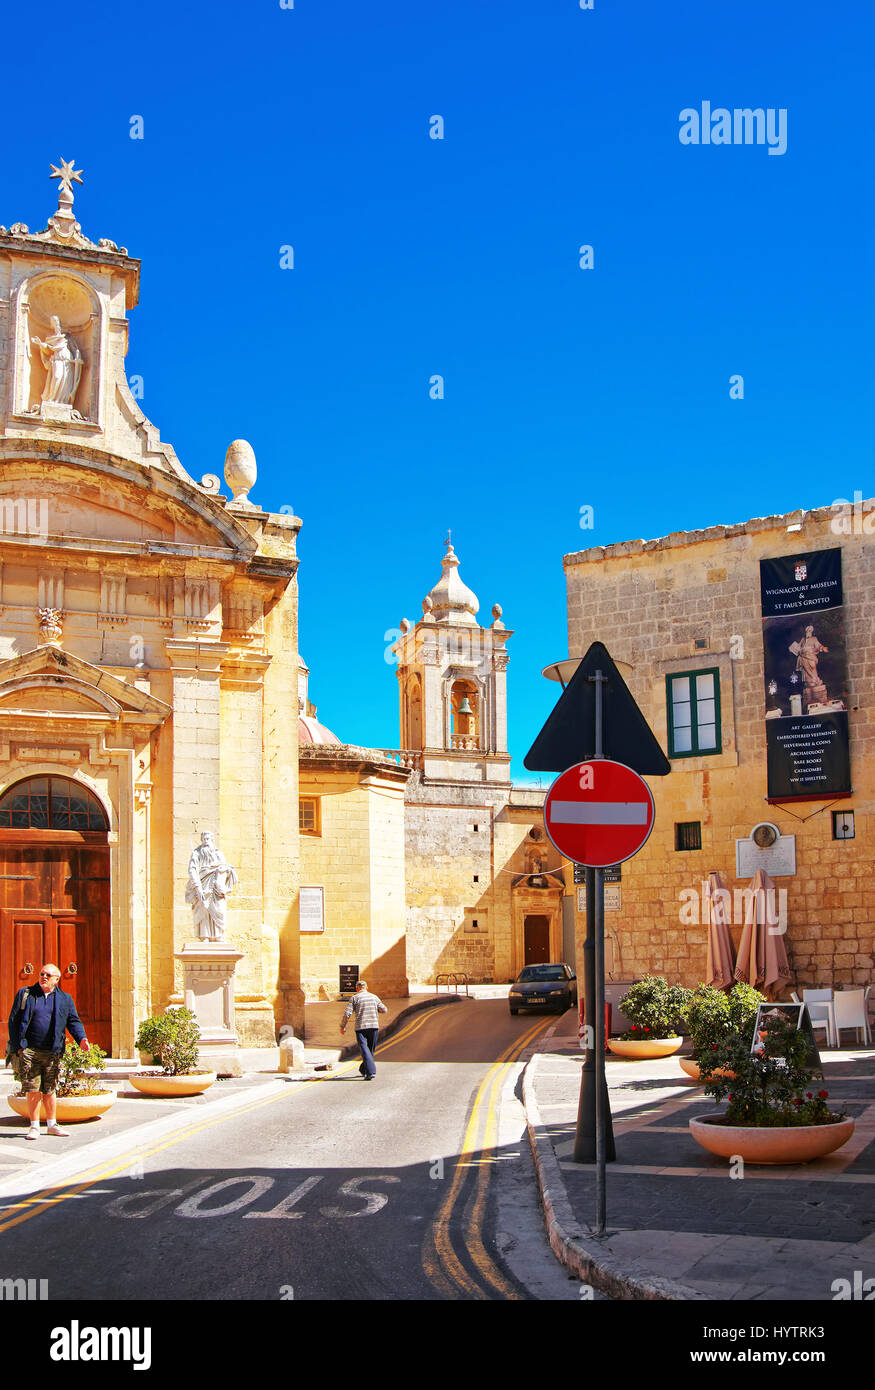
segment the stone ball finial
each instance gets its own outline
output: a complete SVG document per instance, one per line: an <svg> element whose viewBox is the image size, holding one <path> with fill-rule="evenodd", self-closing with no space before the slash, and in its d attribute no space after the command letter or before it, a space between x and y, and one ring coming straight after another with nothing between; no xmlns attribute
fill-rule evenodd
<svg viewBox="0 0 875 1390"><path fill-rule="evenodd" d="M410 629L411 625L410 621L406 618L402 618L400 621L400 630L402 634L406 634Z"/></svg>
<svg viewBox="0 0 875 1390"><path fill-rule="evenodd" d="M502 615L503 612L502 608L499 604L495 604L492 608L492 615L494 620L493 625L496 628L503 628Z"/></svg>
<svg viewBox="0 0 875 1390"><path fill-rule="evenodd" d="M425 618L429 618L432 612L434 605L431 595L426 595L422 602L423 614Z"/></svg>
<svg viewBox="0 0 875 1390"><path fill-rule="evenodd" d="M257 469L254 451L249 442L243 439L236 439L229 445L225 460L225 480L232 493L231 505L250 509L254 505L248 498L249 491L255 484L257 476Z"/></svg>

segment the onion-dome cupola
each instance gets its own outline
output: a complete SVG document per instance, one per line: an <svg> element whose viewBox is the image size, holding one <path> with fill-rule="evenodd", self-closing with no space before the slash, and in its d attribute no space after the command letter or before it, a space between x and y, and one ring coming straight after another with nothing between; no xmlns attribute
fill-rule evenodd
<svg viewBox="0 0 875 1390"><path fill-rule="evenodd" d="M426 616L435 622L459 625L469 625L475 623L479 607L479 599L463 582L459 574L459 561L448 538L446 552L442 560L442 576L427 597L431 602Z"/></svg>

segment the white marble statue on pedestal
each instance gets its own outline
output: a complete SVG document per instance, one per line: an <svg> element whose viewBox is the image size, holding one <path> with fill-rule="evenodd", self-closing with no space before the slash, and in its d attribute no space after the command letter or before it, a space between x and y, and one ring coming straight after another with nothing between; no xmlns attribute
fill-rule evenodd
<svg viewBox="0 0 875 1390"><path fill-rule="evenodd" d="M201 843L192 852L188 866L189 880L184 898L192 908L197 936L202 940L225 941L226 907L227 896L237 885L237 875L233 867L228 864L222 851L216 847L213 834L205 830L201 835Z"/></svg>

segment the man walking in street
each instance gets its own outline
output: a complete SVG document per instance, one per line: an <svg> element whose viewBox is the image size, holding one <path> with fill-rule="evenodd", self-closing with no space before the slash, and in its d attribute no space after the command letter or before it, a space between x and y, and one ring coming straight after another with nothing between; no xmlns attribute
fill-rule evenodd
<svg viewBox="0 0 875 1390"><path fill-rule="evenodd" d="M376 1068L374 1054L376 1047L379 1028L378 1014L387 1011L386 1006L379 997L368 991L366 981L358 980L356 987L356 993L348 1003L341 1026L341 1033L345 1033L346 1026L351 1016L355 1013L355 1031L362 1058L359 1070L364 1080L370 1081L374 1079Z"/></svg>
<svg viewBox="0 0 875 1390"><path fill-rule="evenodd" d="M56 1122L56 1090L67 1029L84 1052L89 1045L72 997L58 987L62 972L52 963L41 967L38 983L18 990L9 1019L9 1040L7 1054L17 1053L19 1079L27 1098L30 1126L25 1137L29 1140L38 1140L40 1104L44 1102L48 1136L67 1136Z"/></svg>

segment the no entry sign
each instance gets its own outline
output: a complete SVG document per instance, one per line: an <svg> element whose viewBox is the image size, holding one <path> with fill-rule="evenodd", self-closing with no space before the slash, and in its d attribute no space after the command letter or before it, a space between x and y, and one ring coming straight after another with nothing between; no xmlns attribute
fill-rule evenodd
<svg viewBox="0 0 875 1390"><path fill-rule="evenodd" d="M616 865L632 857L646 842L654 824L654 800L648 785L635 771L624 764L607 759L594 759L570 767L554 781L545 800L545 825L548 837L560 853L575 862L594 868Z"/></svg>

